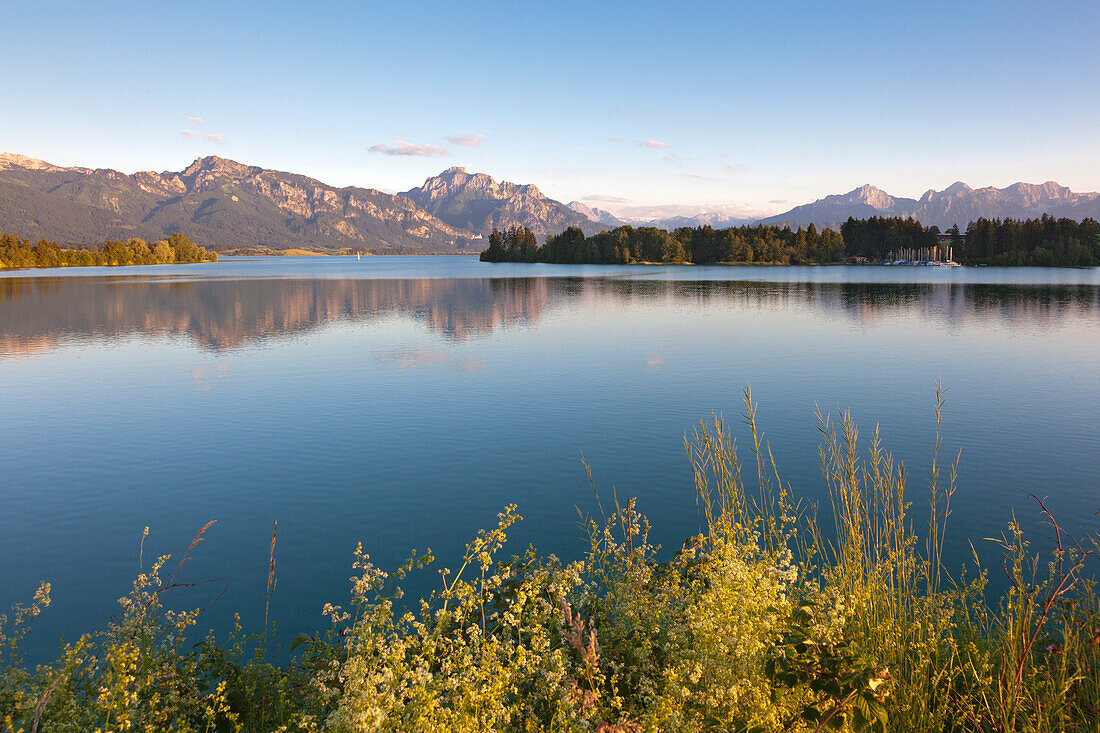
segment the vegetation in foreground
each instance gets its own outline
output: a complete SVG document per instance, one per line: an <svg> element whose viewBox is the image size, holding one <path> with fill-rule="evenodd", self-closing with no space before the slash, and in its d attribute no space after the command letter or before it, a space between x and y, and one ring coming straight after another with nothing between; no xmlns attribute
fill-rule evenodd
<svg viewBox="0 0 1100 733"><path fill-rule="evenodd" d="M356 549L350 605L324 607L332 628L323 638L300 637L281 651L267 634L194 644L185 637L199 613L165 610L168 593L184 592L174 577L202 536L202 530L177 565L162 557L136 579L113 624L65 646L57 660L30 671L19 661L18 648L29 622L49 604L49 585L0 625L0 718L5 731L726 731L1094 731L1100 711L1100 609L1085 570L1097 547L1070 538L1038 501L1055 540L1048 563L1042 564L1014 523L999 540L1009 591L994 601L985 594L986 575L950 577L942 568L941 553L958 458L941 467L938 436L928 484L929 511L920 537L913 530L905 471L884 449L877 433L863 446L849 416L819 417L821 467L832 502L822 518L792 498L756 425L756 409L747 391L744 416L750 430L746 467L723 421L703 422L686 442L703 531L666 560L648 540L649 525L634 501L605 507L583 521L589 547L582 560L568 564L530 550L507 558L507 533L519 517L511 505L469 544L457 570L439 569L440 590L402 612L400 581L436 563L429 550L387 574ZM273 532L268 597L275 581L275 536Z"/></svg>
<svg viewBox="0 0 1100 733"><path fill-rule="evenodd" d="M1088 218L1080 222L1043 215L1040 219L1016 220L979 219L969 225L964 235L956 225L946 232L950 239L941 243L938 227L925 227L913 219L875 217L859 220L850 217L838 233L830 229L818 230L812 223L807 229L762 225L714 229L710 226L677 228L671 232L657 228L624 226L587 236L574 226L538 245L534 235L524 227L512 227L502 232L494 230L480 260L492 262L541 262L563 264L687 263L834 264L853 258L874 261L902 259L901 252L951 248L955 260L963 264L975 264L1090 267L1100 265L1100 223Z"/></svg>
<svg viewBox="0 0 1100 733"><path fill-rule="evenodd" d="M106 242L97 249L63 249L55 242L41 240L34 245L14 234L0 234L0 268L43 268L85 266L113 266L208 262L217 261L217 254L195 245L182 234L173 233L166 239L151 244L141 239Z"/></svg>

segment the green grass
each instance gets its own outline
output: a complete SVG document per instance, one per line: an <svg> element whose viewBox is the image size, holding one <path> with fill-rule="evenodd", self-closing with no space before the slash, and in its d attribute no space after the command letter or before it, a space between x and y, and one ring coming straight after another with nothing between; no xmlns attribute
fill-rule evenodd
<svg viewBox="0 0 1100 733"><path fill-rule="evenodd" d="M1034 505L1057 539L1042 564L1015 522L998 540L1010 586L1001 597L987 595L985 569L943 568L942 554L959 457L943 462L938 432L926 493L929 514L911 518L906 471L886 451L876 433L864 444L848 414L818 415L821 469L831 500L820 512L792 496L757 425L756 406L747 390L743 416L749 440L743 452L720 417L702 423L685 439L703 530L673 555L650 544L648 522L635 502L595 495L599 514L581 517L588 543L583 558L569 564L531 549L510 557L506 535L519 517L514 506L504 508L497 527L480 532L452 567L437 568L440 590L414 604L403 602L400 584L412 572L431 572L439 563L428 551L385 573L358 548L349 603L324 606L332 628L320 637L299 636L287 649L276 649L273 632L189 642L199 614L165 610L164 594L184 593L169 569L183 564L202 538L202 531L178 563L158 557L121 602L119 621L66 646L54 662L29 670L18 657L19 642L35 616L48 606L49 586L0 624L0 720L5 731L161 730L508 731L1095 731L1100 717L1100 610L1087 572L1097 544L1069 537L1040 500ZM268 593L274 586L274 532Z"/></svg>

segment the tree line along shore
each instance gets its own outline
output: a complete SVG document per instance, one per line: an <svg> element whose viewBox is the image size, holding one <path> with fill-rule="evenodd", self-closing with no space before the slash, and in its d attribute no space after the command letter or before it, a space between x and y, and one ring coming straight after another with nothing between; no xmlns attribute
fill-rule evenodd
<svg viewBox="0 0 1100 733"><path fill-rule="evenodd" d="M152 265L161 264L211 262L217 261L217 254L193 243L184 235L175 232L166 239L151 243L135 238L124 241L109 241L94 249L67 249L52 241L42 240L34 244L14 234L0 234L0 268L40 268L98 266Z"/></svg>
<svg viewBox="0 0 1100 733"><path fill-rule="evenodd" d="M839 230L819 229L811 223L807 228L770 225L748 225L730 228L686 227L668 231L653 227L624 226L587 236L576 226L547 238L541 247L526 226L493 231L480 260L490 262L539 262L565 264L623 264L646 263L687 264L749 263L768 264L833 264L856 261L879 262L907 259L902 252L934 252L940 261L948 250L959 264L1090 267L1100 265L1100 224L1089 218L1079 221L1045 216L1035 219L976 220L963 232L956 226L943 233L935 226L925 227L914 219L875 217L859 220L850 217Z"/></svg>
<svg viewBox="0 0 1100 733"><path fill-rule="evenodd" d="M487 262L539 262L563 264L733 264L742 263L794 265L911 260L910 253L925 253L942 262L948 253L958 264L981 265L1091 267L1100 265L1100 223L1090 217L1080 221L1046 216L1024 220L982 218L970 223L964 233L956 225L945 232L910 218L889 217L849 218L838 230L754 224L717 230L709 226L679 228L669 231L653 227L627 225L587 236L577 226L547 237L541 247L528 227L516 226L492 232L480 259ZM106 242L97 248L64 248L54 241L41 240L35 244L15 234L0 234L0 268L30 268L143 265L218 261L217 254L191 242L186 236L175 232L166 239L151 243L138 239Z"/></svg>

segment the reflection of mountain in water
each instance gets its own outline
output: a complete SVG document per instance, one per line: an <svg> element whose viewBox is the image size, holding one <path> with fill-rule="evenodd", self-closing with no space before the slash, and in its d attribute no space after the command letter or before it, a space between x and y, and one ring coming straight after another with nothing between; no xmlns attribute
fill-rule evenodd
<svg viewBox="0 0 1100 733"><path fill-rule="evenodd" d="M462 340L504 327L537 319L547 304L547 280L530 279L276 280L140 281L83 277L61 278L0 278L0 355L37 352L64 341L117 338L135 334L157 337L186 335L205 348L215 351L236 348L258 341L314 330L337 321L363 321L397 315L415 318L451 340Z"/></svg>
<svg viewBox="0 0 1100 733"><path fill-rule="evenodd" d="M450 340L462 340L538 319L551 305L582 299L608 303L656 304L664 300L683 305L712 305L766 311L794 309L838 315L869 324L883 317L903 316L957 325L973 320L1052 325L1067 317L1100 314L1100 287L1073 285L1011 285L816 283L725 281L664 281L588 278L302 280L283 279L168 281L105 277L44 277L36 278L0 278L0 356L40 352L67 341L119 338L130 335L187 336L209 350L232 349L263 340L314 330L339 321L363 321L392 316L412 317Z"/></svg>

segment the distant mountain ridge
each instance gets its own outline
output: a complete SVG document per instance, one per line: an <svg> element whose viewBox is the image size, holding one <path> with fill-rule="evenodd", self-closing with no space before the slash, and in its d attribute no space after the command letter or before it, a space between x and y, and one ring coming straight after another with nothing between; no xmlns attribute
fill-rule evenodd
<svg viewBox="0 0 1100 733"><path fill-rule="evenodd" d="M0 154L0 230L76 244L128 237L157 238L177 231L208 247L221 250L260 245L274 249L352 247L380 251L473 251L483 246L477 234L448 225L405 198L372 189L330 186L308 176L250 166L215 156L199 158L182 171L157 173L148 171L128 175L115 170L57 166L20 155Z"/></svg>
<svg viewBox="0 0 1100 733"><path fill-rule="evenodd" d="M756 223L837 228L850 217L892 216L911 217L944 230L956 223L963 228L976 218L1033 218L1048 214L1077 220L1100 217L1100 193L1076 193L1054 182L973 189L960 181L941 191L929 190L918 199L893 196L870 184L761 219L738 218L719 206L714 212L687 208L685 215L649 220L626 218L574 201L567 205L546 196L534 185L501 181L456 166L426 180L423 185L395 195L368 188L331 186L304 175L262 168L215 156L200 157L181 171L122 173L117 170L59 166L22 155L5 153L0 154L0 230L72 245L135 237L154 240L179 231L199 244L219 251L249 247L326 249L351 248L383 252L457 252L482 250L491 229L526 225L540 241L575 225L589 235L626 224L664 228L711 226L718 229Z"/></svg>
<svg viewBox="0 0 1100 733"><path fill-rule="evenodd" d="M589 206L578 201L573 201L568 204L569 208L595 222L614 228L630 223L629 221L620 218L602 209Z"/></svg>
<svg viewBox="0 0 1100 733"><path fill-rule="evenodd" d="M762 223L797 226L808 226L812 222L819 228L830 227L835 229L850 217L860 219L875 216L914 218L926 226L937 226L943 231L957 223L962 230L977 218L1000 219L1016 219L1037 218L1045 214L1077 220L1088 218L1100 219L1100 193L1076 193L1052 181L1041 184L1016 183L1001 189L990 187L974 189L958 181L942 191L929 190L918 199L895 197L869 184L844 194L827 196L812 203L796 207L785 213L762 219Z"/></svg>
<svg viewBox="0 0 1100 733"><path fill-rule="evenodd" d="M504 229L513 226L526 226L541 241L547 234L557 234L572 226L580 227L588 235L607 227L555 200L548 198L534 185L499 182L484 173L471 174L461 167L453 167L436 176L431 177L422 185L399 194L450 225L482 234L489 234L493 228Z"/></svg>
<svg viewBox="0 0 1100 733"><path fill-rule="evenodd" d="M690 216L679 216L663 218L650 223L650 225L671 231L678 228L685 227L695 228L709 226L715 229L731 228L753 223L754 219L731 217L717 212L706 211Z"/></svg>

